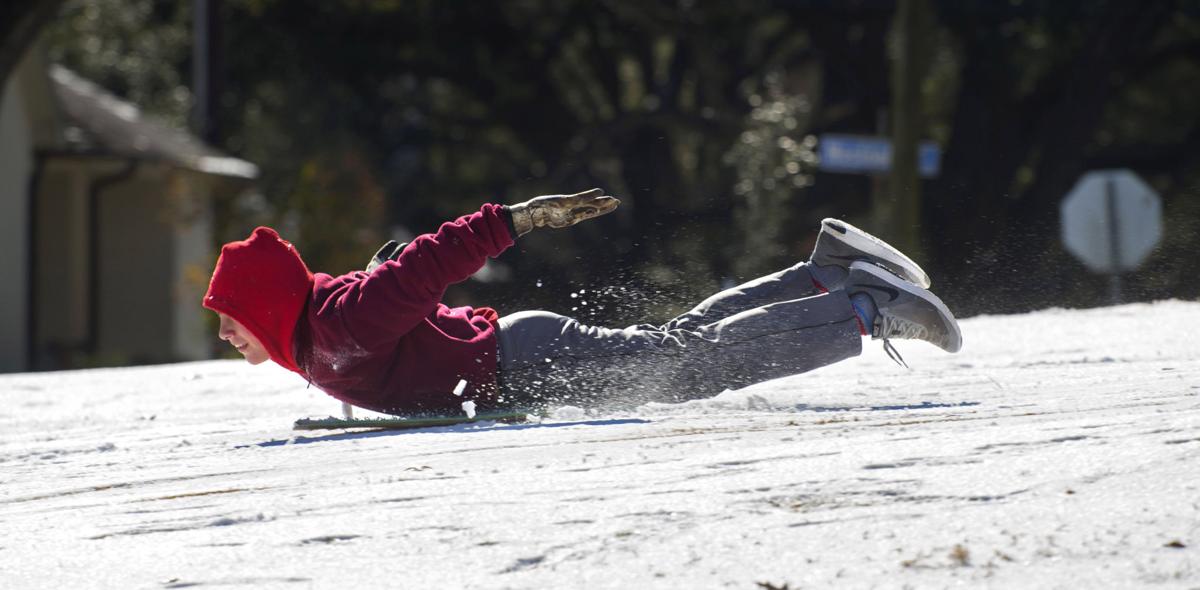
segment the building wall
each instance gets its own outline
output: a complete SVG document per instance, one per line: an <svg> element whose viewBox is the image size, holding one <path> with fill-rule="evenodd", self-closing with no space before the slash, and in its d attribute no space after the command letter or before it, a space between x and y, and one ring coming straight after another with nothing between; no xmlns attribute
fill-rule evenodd
<svg viewBox="0 0 1200 590"><path fill-rule="evenodd" d="M86 237L87 227L85 211L89 174L87 168L77 162L50 159L43 167L38 189L37 242L38 257L34 309L36 313L36 335L33 365L35 369L55 369L71 366L74 355L81 352L87 337L87 276Z"/></svg>
<svg viewBox="0 0 1200 590"><path fill-rule="evenodd" d="M212 313L202 307L201 302L215 263L215 255L212 242L213 228L213 215L212 196L218 181L210 177L184 172L177 172L173 175L171 199L175 224L172 280L173 334L172 346L176 357L182 360L199 360L211 357L210 344L214 327L206 321Z"/></svg>
<svg viewBox="0 0 1200 590"><path fill-rule="evenodd" d="M28 189L33 166L33 141L27 121L25 104L20 88L19 76L12 76L3 91L3 101L0 105L0 278L0 371L9 372L27 369L27 320L28 209Z"/></svg>
<svg viewBox="0 0 1200 590"><path fill-rule="evenodd" d="M111 188L101 198L101 223L106 233L102 237L101 336L100 343L102 351L117 358L124 357L133 362L158 362L210 358L211 327L205 321L209 314L201 304L213 263L211 194L217 181L207 175L151 164L142 164L134 178Z"/></svg>
<svg viewBox="0 0 1200 590"><path fill-rule="evenodd" d="M38 251L36 367L44 370L94 364L108 365L206 359L210 357L211 326L206 323L206 312L200 304L213 263L211 195L213 178L149 162L139 163L131 176L107 185L99 194L99 319L95 351L88 350L90 305L88 202L95 182L121 174L128 163L112 159L65 158L50 158L45 165L38 198Z"/></svg>
<svg viewBox="0 0 1200 590"><path fill-rule="evenodd" d="M99 239L100 299L100 317L98 339L100 362L121 364L174 361L170 344L172 324L173 229L164 202L162 181L142 169L131 179L112 186L101 193L99 213L101 232Z"/></svg>

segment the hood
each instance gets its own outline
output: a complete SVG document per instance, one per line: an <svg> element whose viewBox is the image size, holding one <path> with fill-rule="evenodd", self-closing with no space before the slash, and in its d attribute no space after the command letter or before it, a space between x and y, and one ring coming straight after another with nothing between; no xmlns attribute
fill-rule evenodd
<svg viewBox="0 0 1200 590"><path fill-rule="evenodd" d="M292 244L282 239L274 229L258 226L246 240L230 242L223 247L203 302L205 308L230 316L251 331L262 343L276 363L292 371L301 373L294 355L293 338L297 324L312 293L313 276Z"/></svg>

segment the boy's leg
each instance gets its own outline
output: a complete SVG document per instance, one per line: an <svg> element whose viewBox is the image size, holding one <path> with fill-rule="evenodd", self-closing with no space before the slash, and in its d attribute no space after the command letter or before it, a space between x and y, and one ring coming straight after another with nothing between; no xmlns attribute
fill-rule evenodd
<svg viewBox="0 0 1200 590"><path fill-rule="evenodd" d="M497 333L500 397L500 404L516 407L527 407L554 403L591 402L600 396L600 389L608 391L627 379L632 382L637 377L632 371L624 372L625 363L657 348L651 336L658 329L650 325L616 329L584 325L572 318L545 311L524 311L500 317Z"/></svg>
<svg viewBox="0 0 1200 590"><path fill-rule="evenodd" d="M698 328L695 332L704 346L693 340L689 345L696 350L682 359L675 379L702 391L707 383L716 382L720 387L715 392L743 387L762 381L806 372L861 354L862 341L859 321L847 295L839 291L796 300L782 301L744 311Z"/></svg>
<svg viewBox="0 0 1200 590"><path fill-rule="evenodd" d="M547 312L524 312L501 318L499 331L501 380L503 403L519 406L543 403L579 403L671 401L708 397L721 391L810 370L857 355L862 349L857 319L846 295L840 292L764 305L692 329L634 326L619 330L582 325L576 320Z"/></svg>
<svg viewBox="0 0 1200 590"><path fill-rule="evenodd" d="M798 263L792 267L758 278L712 295L687 312L669 321L661 326L662 330L685 329L694 329L698 326L716 321L744 311L777 302L802 298L816 295L821 292L814 282L809 263Z"/></svg>
<svg viewBox="0 0 1200 590"><path fill-rule="evenodd" d="M718 320L746 310L778 302L815 295L826 290L833 291L840 290L849 273L849 266L856 261L864 261L881 267L921 287L928 288L930 282L926 273L913 261L890 245L874 236L843 221L829 218L823 220L814 249L808 261L713 295L689 311L664 324L662 329L689 328Z"/></svg>

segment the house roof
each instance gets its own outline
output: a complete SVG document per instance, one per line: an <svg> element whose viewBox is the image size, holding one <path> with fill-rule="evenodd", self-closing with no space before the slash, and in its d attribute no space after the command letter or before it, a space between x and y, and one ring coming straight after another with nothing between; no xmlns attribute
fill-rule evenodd
<svg viewBox="0 0 1200 590"><path fill-rule="evenodd" d="M252 163L223 154L191 134L144 116L136 106L118 98L97 85L62 66L52 65L49 72L53 87L66 116L68 126L64 138L68 152L91 155L101 154L144 159L164 160L182 167L213 175L251 179L258 177L258 167Z"/></svg>

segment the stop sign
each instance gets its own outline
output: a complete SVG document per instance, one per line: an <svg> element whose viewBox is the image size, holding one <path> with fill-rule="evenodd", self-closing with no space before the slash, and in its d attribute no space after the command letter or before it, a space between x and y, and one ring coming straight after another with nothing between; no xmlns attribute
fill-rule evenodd
<svg viewBox="0 0 1200 590"><path fill-rule="evenodd" d="M1094 170L1083 175L1061 203L1061 220L1062 238L1066 248L1094 272L1111 274L1135 270L1158 243L1162 234L1161 202L1158 194L1131 170Z"/></svg>

